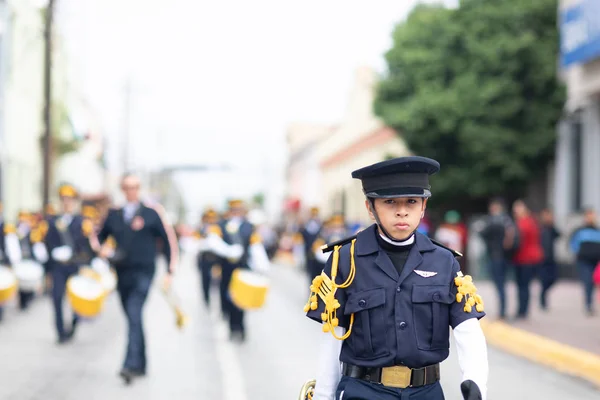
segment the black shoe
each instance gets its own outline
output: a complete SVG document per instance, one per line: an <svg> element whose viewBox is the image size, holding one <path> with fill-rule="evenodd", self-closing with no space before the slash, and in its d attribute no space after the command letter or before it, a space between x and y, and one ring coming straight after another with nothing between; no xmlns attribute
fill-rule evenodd
<svg viewBox="0 0 600 400"><path fill-rule="evenodd" d="M595 315L596 314L594 309L587 309L586 311L586 315L589 317L594 317Z"/></svg>
<svg viewBox="0 0 600 400"><path fill-rule="evenodd" d="M65 344L72 340L72 335L68 334L60 335L57 341L57 345L58 343L60 345Z"/></svg>
<svg viewBox="0 0 600 400"><path fill-rule="evenodd" d="M146 375L146 371L144 370L130 370L131 373L136 377L145 377Z"/></svg>
<svg viewBox="0 0 600 400"><path fill-rule="evenodd" d="M514 319L515 321L519 321L526 320L527 318L527 314L522 314L520 313L516 315Z"/></svg>
<svg viewBox="0 0 600 400"><path fill-rule="evenodd" d="M246 340L246 336L245 332L241 331L234 331L230 333L230 340L236 342L240 343L244 343Z"/></svg>
<svg viewBox="0 0 600 400"><path fill-rule="evenodd" d="M124 368L120 371L119 375L124 381L125 384L128 385L131 383L136 375L135 374L133 371L126 368Z"/></svg>
<svg viewBox="0 0 600 400"><path fill-rule="evenodd" d="M77 326L77 320L73 320L71 329L69 331L66 336L70 339L72 339L74 336Z"/></svg>

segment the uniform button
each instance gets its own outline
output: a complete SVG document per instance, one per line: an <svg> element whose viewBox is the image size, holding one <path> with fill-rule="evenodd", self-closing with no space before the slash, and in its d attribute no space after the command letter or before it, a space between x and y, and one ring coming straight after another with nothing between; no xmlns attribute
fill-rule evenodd
<svg viewBox="0 0 600 400"><path fill-rule="evenodd" d="M439 292L436 292L433 296L433 300L438 301L441 299L441 296Z"/></svg>
<svg viewBox="0 0 600 400"><path fill-rule="evenodd" d="M396 291L399 293L400 291L401 293L401 287L397 287Z"/></svg>
<svg viewBox="0 0 600 400"><path fill-rule="evenodd" d="M405 322L400 322L399 324L399 328L402 330L406 329L407 325L407 323Z"/></svg>
<svg viewBox="0 0 600 400"><path fill-rule="evenodd" d="M366 305L366 301L363 299L361 299L358 303L359 306L361 307L365 307Z"/></svg>

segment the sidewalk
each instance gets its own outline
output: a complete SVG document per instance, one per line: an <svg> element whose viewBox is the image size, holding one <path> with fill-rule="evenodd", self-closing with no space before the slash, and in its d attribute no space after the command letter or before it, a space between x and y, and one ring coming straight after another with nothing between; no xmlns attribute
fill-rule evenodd
<svg viewBox="0 0 600 400"><path fill-rule="evenodd" d="M479 281L476 285L485 302L485 310L487 314L482 324L488 343L511 353L554 368L562 372L585 379L600 386L600 316L589 317L584 313L583 298L583 290L577 281L561 281L553 287L549 295L549 310L544 312L540 309L539 302L540 287L537 281L532 284L529 319L517 321L511 318L516 314L517 300L516 286L511 282L507 284L507 310L509 319L503 322L498 320L498 304L496 291L491 281Z"/></svg>

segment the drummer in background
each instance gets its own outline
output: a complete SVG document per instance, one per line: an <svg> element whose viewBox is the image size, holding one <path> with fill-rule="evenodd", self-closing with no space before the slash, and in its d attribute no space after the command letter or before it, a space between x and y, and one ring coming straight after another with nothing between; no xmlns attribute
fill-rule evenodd
<svg viewBox="0 0 600 400"><path fill-rule="evenodd" d="M210 307L210 290L211 286L213 269L219 262L219 258L214 252L207 249L207 250L198 252L197 262L201 278L202 292L204 301L206 306ZM198 230L198 236L201 238L205 238L211 230L222 237L222 233L219 224L219 215L214 209L210 208L203 213L202 218L201 225ZM222 311L226 311L223 307Z"/></svg>
<svg viewBox="0 0 600 400"><path fill-rule="evenodd" d="M32 245L30 236L34 222L34 216L30 213L21 209L18 214L16 231L19 241L21 255L20 260L35 260L32 250ZM27 310L35 295L35 292L31 291L27 291L19 289L18 296L19 294L19 307L21 311Z"/></svg>
<svg viewBox="0 0 600 400"><path fill-rule="evenodd" d="M32 248L33 258L38 262L43 265L44 271L43 294L49 296L52 294L52 282L49 259L45 247L42 243L43 250L36 249L36 243L43 242L43 240L47 233L49 223L56 215L56 211L52 205L48 204L45 208L46 217L40 212L32 214L32 223L30 235L30 241Z"/></svg>
<svg viewBox="0 0 600 400"><path fill-rule="evenodd" d="M5 223L3 216L3 206L0 202L0 265L10 266L21 260L21 255L18 237L16 233L16 228L13 224ZM0 321L2 321L4 308L0 304Z"/></svg>
<svg viewBox="0 0 600 400"><path fill-rule="evenodd" d="M79 317L74 313L69 329L65 329L63 314L63 302L68 278L77 273L80 267L89 263L93 255L88 239L92 229L91 223L76 212L78 204L78 193L74 187L67 184L60 185L58 193L60 200L60 213L47 221L47 228L39 227L40 231L37 235L31 235L42 239L47 253L47 261L52 279L52 295L55 317L55 325L59 344L63 344L71 340L75 333ZM39 261L45 257L36 243L34 250Z"/></svg>
<svg viewBox="0 0 600 400"><path fill-rule="evenodd" d="M306 269L308 274L309 282L312 282L315 277L320 274L324 266L324 265L315 259L314 250L313 248L322 234L323 225L319 217L319 207L312 207L310 210L310 218L300 227L300 233L302 237L304 248ZM319 246L324 244L327 242L323 242Z"/></svg>
<svg viewBox="0 0 600 400"><path fill-rule="evenodd" d="M343 214L336 213L327 220L323 228L313 245L311 250L317 266L314 277L320 275L324 268L330 254L324 253L321 249L322 246L328 243L333 243L343 239L351 235L351 230L348 228Z"/></svg>
<svg viewBox="0 0 600 400"><path fill-rule="evenodd" d="M110 210L96 238L91 239L93 246L102 258L108 258L115 267L118 278L117 288L128 323L128 347L120 375L127 385L135 378L146 375L147 363L142 317L142 312L156 269L157 239L162 240L162 248L167 260L167 273L164 284L167 288L170 284L172 275L175 271L178 258L178 246L172 226L167 222L164 209L156 204L151 205L143 203L140 198L141 182L135 174L125 174L121 181L121 187L127 203L123 207ZM114 251L104 243L110 235L117 244Z"/></svg>
<svg viewBox="0 0 600 400"><path fill-rule="evenodd" d="M255 231L255 227L246 219L246 208L242 200L235 199L229 201L228 218L220 223L222 238L212 231L207 237L207 247L221 257L220 263L222 267L221 286L221 297L229 317L230 339L243 342L246 338L246 331L244 321L244 311L234 305L228 291L233 271L238 268L251 269L258 271L266 271L271 267L260 237Z"/></svg>

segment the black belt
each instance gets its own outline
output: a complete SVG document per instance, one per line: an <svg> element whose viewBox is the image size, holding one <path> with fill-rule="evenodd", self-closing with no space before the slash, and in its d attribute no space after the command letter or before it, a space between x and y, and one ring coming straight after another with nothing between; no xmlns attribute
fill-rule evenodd
<svg viewBox="0 0 600 400"><path fill-rule="evenodd" d="M385 386L400 388L413 387L419 387L437 382L440 378L440 368L439 364L432 365L416 369L412 369L405 366L397 366L380 368L362 367L350 364L343 363L342 375L371 382L383 384Z"/></svg>

